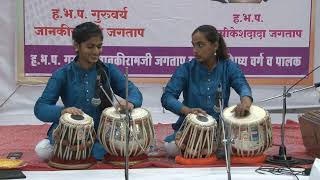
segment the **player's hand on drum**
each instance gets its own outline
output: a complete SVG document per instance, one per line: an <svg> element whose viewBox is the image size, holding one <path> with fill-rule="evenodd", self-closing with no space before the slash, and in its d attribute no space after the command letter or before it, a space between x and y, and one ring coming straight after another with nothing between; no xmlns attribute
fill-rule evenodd
<svg viewBox="0 0 320 180"><path fill-rule="evenodd" d="M121 100L120 99L119 104L116 105L117 110L119 107L120 109L120 111L125 111L126 109L126 101L125 100ZM130 102L128 100L128 109L129 111L133 109L134 109L134 105Z"/></svg>
<svg viewBox="0 0 320 180"><path fill-rule="evenodd" d="M181 110L181 113L185 115L189 115L187 114L192 113L194 114L207 116L206 110L205 112L203 109L199 108L191 108L184 106L183 106Z"/></svg>
<svg viewBox="0 0 320 180"><path fill-rule="evenodd" d="M234 112L236 117L244 117L249 115L250 111L250 106L251 108L252 101L250 97L245 96L241 98L241 103L236 106L231 112Z"/></svg>
<svg viewBox="0 0 320 180"><path fill-rule="evenodd" d="M69 113L73 115L83 115L84 114L82 110L75 107L70 107L66 108L61 111L61 115L66 114L64 113Z"/></svg>

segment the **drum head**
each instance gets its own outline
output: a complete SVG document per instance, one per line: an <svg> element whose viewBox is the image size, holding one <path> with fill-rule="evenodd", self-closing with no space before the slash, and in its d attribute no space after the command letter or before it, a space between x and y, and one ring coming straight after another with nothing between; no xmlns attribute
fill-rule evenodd
<svg viewBox="0 0 320 180"><path fill-rule="evenodd" d="M216 121L212 116L208 115L206 116L193 114L189 114L187 117L187 119L194 124L196 124L202 126L212 126L216 124Z"/></svg>
<svg viewBox="0 0 320 180"><path fill-rule="evenodd" d="M61 116L60 121L61 121L65 123L77 125L82 125L91 124L93 123L93 119L88 115L87 114L79 115L73 115L69 113L65 113Z"/></svg>
<svg viewBox="0 0 320 180"><path fill-rule="evenodd" d="M120 119L122 119L126 117L126 114L119 113L114 107L108 107L110 108L106 108L103 112L103 116L105 116L110 117L110 118L115 120ZM147 117L148 117L149 112L146 110L142 108L136 108L132 110L131 115L132 119L141 119Z"/></svg>
<svg viewBox="0 0 320 180"><path fill-rule="evenodd" d="M235 113L234 112L230 112L237 106L235 105L225 109L223 112L223 116L224 120L232 124L247 124L256 123L264 120L267 115L267 113L263 108L253 105L251 105L249 115L245 117L235 117Z"/></svg>

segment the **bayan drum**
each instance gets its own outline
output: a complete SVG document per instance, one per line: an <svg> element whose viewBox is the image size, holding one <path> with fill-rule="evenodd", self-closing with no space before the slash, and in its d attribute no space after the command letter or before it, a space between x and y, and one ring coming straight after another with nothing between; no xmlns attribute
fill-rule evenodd
<svg viewBox="0 0 320 180"><path fill-rule="evenodd" d="M91 153L96 136L93 119L89 116L85 114L81 115L73 115L66 113L60 117L60 121L58 126L53 132L54 145L53 149L53 153L52 157L49 162L49 165L57 168L68 169L84 169L89 167L95 163L95 159L91 157Z"/></svg>
<svg viewBox="0 0 320 180"><path fill-rule="evenodd" d="M249 115L245 117L237 118L232 111L236 106L232 106L227 108L223 111L223 118L225 121L227 126L230 131L231 137L234 141L234 144L232 144L232 154L236 156L245 157L250 157L262 155L266 149L272 146L272 129L271 120L268 112L262 108L254 105L251 105Z"/></svg>
<svg viewBox="0 0 320 180"><path fill-rule="evenodd" d="M215 119L211 116L207 115L207 116L192 114L188 114L185 119L183 125L182 123L181 129L177 132L176 137L176 143L180 151L183 158L193 159L194 158L207 158L211 156L215 153L217 146L217 123Z"/></svg>
<svg viewBox="0 0 320 180"><path fill-rule="evenodd" d="M110 107L105 109L102 114L98 130L98 138L100 142L104 147L108 154L114 157L125 157L126 135L126 114L123 114L115 109L114 107ZM129 156L132 157L143 155L145 155L146 151L154 139L154 130L153 123L151 118L151 114L146 110L142 108L134 108L130 114L130 125L129 148Z"/></svg>

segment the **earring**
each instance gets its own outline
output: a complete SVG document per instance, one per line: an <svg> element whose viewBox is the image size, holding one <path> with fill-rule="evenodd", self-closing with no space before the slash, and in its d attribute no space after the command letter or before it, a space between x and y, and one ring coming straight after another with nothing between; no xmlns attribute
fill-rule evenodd
<svg viewBox="0 0 320 180"><path fill-rule="evenodd" d="M215 57L217 54L215 50L214 55Z"/></svg>

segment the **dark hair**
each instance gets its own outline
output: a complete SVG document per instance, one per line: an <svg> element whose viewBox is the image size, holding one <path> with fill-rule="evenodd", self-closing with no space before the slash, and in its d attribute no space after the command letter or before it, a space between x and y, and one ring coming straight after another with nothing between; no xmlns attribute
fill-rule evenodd
<svg viewBox="0 0 320 180"><path fill-rule="evenodd" d="M229 58L228 49L224 40L220 33L217 30L214 26L210 25L202 25L195 29L192 34L193 35L198 32L199 32L203 33L205 37L209 42L213 43L218 42L219 46L216 52L219 59L224 59L224 60Z"/></svg>
<svg viewBox="0 0 320 180"><path fill-rule="evenodd" d="M72 38L75 42L79 44L86 41L91 38L91 37L100 36L103 41L103 34L99 26L94 23L90 22L86 22L81 24L80 24L75 27L72 33Z"/></svg>

